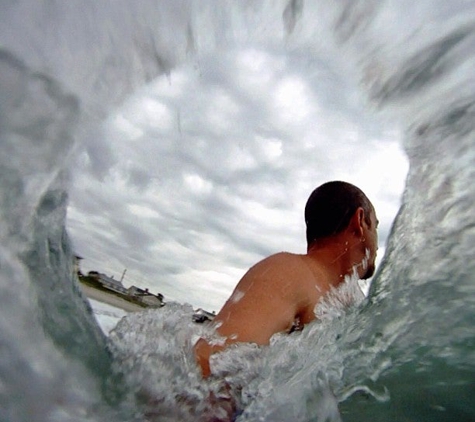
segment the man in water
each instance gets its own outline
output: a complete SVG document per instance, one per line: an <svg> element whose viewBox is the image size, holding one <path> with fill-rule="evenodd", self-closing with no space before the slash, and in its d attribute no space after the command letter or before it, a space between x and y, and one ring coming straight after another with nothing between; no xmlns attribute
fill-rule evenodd
<svg viewBox="0 0 475 422"><path fill-rule="evenodd" d="M216 317L214 322L217 333L225 339L223 344L209 344L205 339L200 339L195 346L195 353L204 377L211 375L209 359L211 355L222 350L232 343L247 342L266 345L275 333L299 330L316 318L314 310L318 302L333 288L337 288L345 281L345 277L355 274L362 280L373 276L378 242L377 235L378 222L373 205L359 188L346 182L333 181L323 184L312 192L305 207L305 214L307 245L307 253L303 255L282 252L271 256L254 265L242 278L231 296Z"/></svg>

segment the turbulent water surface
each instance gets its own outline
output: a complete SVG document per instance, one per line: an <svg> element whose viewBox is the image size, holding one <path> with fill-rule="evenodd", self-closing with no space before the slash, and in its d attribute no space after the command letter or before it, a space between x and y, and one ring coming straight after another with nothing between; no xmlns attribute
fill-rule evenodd
<svg viewBox="0 0 475 422"><path fill-rule="evenodd" d="M2 151L0 158L0 421L26 421L197 420L208 417L209 392L237 397L239 421L471 421L475 419L474 285L475 255L474 187L475 157L475 5L473 1L374 1L308 2L293 0L286 2L159 2L33 1L3 1L0 17L0 139ZM233 42L237 38L287 43L316 57L323 39L328 50L347 59L346 72L360 81L361 91L371 106L398 122L405 134L404 147L411 163L402 205L388 243L386 257L366 301L343 313L329 306L320 322L289 337L276 337L271 347L262 351L250 345L225 353L215 363L218 378L202 384L190 351L192 342L207 329L190 323L191 308L171 304L163 309L125 317L108 340L97 326L72 274L72 253L65 227L68 160L91 126L106 118L108 111L145 83L193 56ZM228 379L231 392L218 379ZM167 25L173 15L174 27Z"/></svg>

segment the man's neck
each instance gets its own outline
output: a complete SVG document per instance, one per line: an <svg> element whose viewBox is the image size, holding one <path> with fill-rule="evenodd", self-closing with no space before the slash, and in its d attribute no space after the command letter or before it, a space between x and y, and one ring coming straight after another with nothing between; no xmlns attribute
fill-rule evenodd
<svg viewBox="0 0 475 422"><path fill-rule="evenodd" d="M336 288L345 281L345 276L351 276L364 259L364 255L361 251L360 243L357 239L346 236L340 236L329 240L325 240L313 244L308 251L307 255L326 275L325 280L332 286Z"/></svg>

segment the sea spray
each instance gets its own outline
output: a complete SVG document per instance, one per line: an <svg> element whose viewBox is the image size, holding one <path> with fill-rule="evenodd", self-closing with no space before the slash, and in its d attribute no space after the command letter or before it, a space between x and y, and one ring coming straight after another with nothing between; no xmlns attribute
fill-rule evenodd
<svg viewBox="0 0 475 422"><path fill-rule="evenodd" d="M188 305L180 305L172 302L160 309L131 314L124 318L110 334L109 338L116 368L125 375L130 394L130 400L136 403L137 409L146 421L179 420L198 420L207 411L206 400L212 391L219 391L219 382L204 383L195 359L192 345L199 337L209 335L210 327L192 322L193 308Z"/></svg>
<svg viewBox="0 0 475 422"><path fill-rule="evenodd" d="M290 334L277 334L271 340L271 346L258 346L254 344L237 343L210 358L212 376L203 381L192 347L199 338L215 339L214 325L210 323L198 324L192 322L193 309L189 306L170 303L163 308L129 315L123 318L110 335L109 339L118 371L122 371L131 391L131 396L147 421L162 420L204 420L211 415L219 416L221 402L231 402L235 413L240 415L240 420L253 420L257 417L270 421L291 419L297 421L304 421L316 415L324 420L339 421L338 398L333 391L339 387L345 360L335 341L340 335L341 326L348 322L344 317L349 305L352 310L364 297L361 292L355 274L344 282L338 289L334 289L317 307L316 312L320 320L305 327L303 331ZM217 404L210 401L210 397L218 397Z"/></svg>

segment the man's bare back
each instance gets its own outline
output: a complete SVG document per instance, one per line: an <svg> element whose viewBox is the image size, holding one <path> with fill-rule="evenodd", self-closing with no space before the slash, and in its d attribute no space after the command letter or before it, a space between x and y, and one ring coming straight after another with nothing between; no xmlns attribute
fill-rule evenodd
<svg viewBox="0 0 475 422"><path fill-rule="evenodd" d="M351 212L347 225L336 233L314 241L309 241L307 254L302 255L283 252L270 256L250 268L237 285L233 293L216 317L214 323L217 333L225 339L222 345L212 345L201 338L195 346L195 352L204 377L211 374L209 359L211 354L221 351L230 344L238 342L251 342L260 345L267 345L274 334L282 332L289 332L296 326L301 327L315 319L315 308L319 301L334 287L338 287L344 280L346 276L356 271L360 278L367 278L373 274L377 245L377 219L371 204L364 208L360 206Z"/></svg>

